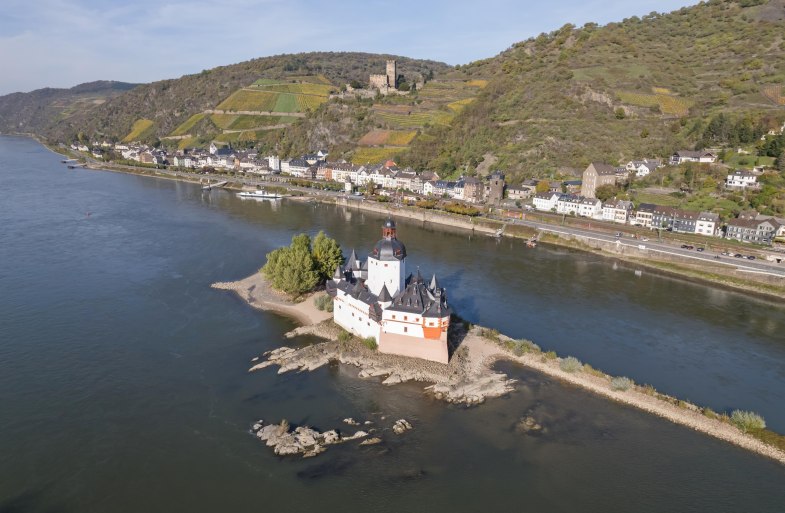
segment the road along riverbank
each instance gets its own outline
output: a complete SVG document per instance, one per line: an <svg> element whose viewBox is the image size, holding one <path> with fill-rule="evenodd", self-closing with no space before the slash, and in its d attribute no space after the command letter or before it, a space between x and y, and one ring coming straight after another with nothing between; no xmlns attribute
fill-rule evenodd
<svg viewBox="0 0 785 513"><path fill-rule="evenodd" d="M351 337L330 320L331 314L313 315L303 303L287 304L284 298L266 296L269 290L259 272L259 277L250 277L236 282L213 284L214 288L233 291L254 307L275 311L298 318L303 325L289 333L287 337L309 334L321 337L326 341L298 349L282 347L253 358L249 373L277 365L279 374L292 371L311 371L334 362L359 367L358 378L383 377L382 384L393 385L408 381L429 383L423 391L439 400L468 406L481 404L488 399L508 394L515 389L515 381L493 368L498 361L509 361L620 403L639 409L785 464L785 437L766 430L744 431L732 423L729 417L658 392L651 387L637 385L624 378L613 377L569 357L560 357L553 352L544 352L535 344L529 341L511 339L493 330L455 321L451 329L450 342L454 349L449 364L444 364L380 353L366 346L363 342Z"/></svg>

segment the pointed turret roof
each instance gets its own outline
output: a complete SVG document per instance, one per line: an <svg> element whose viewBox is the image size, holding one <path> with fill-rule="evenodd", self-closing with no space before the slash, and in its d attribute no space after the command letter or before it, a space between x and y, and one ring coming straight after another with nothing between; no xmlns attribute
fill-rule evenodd
<svg viewBox="0 0 785 513"><path fill-rule="evenodd" d="M429 287L432 292L434 292L439 288L439 284L436 277L435 273L434 273Z"/></svg>
<svg viewBox="0 0 785 513"><path fill-rule="evenodd" d="M348 271L352 271L352 270L356 269L357 259L356 251L353 248L349 258L346 263L345 269Z"/></svg>
<svg viewBox="0 0 785 513"><path fill-rule="evenodd" d="M393 298L392 297L389 292L386 286L386 284L383 284L383 287L380 292L378 296L379 303L380 302L391 302Z"/></svg>
<svg viewBox="0 0 785 513"><path fill-rule="evenodd" d="M334 279L339 280L344 278L344 276L340 265L337 265L333 276Z"/></svg>

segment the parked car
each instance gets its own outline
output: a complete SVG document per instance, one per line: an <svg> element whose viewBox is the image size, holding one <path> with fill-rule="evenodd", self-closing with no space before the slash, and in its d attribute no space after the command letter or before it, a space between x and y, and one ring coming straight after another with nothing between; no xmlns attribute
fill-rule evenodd
<svg viewBox="0 0 785 513"><path fill-rule="evenodd" d="M743 255L737 253L737 254L734 255L735 258L743 258Z"/></svg>
<svg viewBox="0 0 785 513"><path fill-rule="evenodd" d="M697 249L698 252L703 252L704 250L704 248L700 247L698 248Z"/></svg>
<svg viewBox="0 0 785 513"><path fill-rule="evenodd" d="M688 249L688 245L686 244L682 244L681 247L681 249Z"/></svg>
<svg viewBox="0 0 785 513"><path fill-rule="evenodd" d="M756 258L756 257L752 255L748 255L750 256L747 256L747 259L751 260L755 260Z"/></svg>

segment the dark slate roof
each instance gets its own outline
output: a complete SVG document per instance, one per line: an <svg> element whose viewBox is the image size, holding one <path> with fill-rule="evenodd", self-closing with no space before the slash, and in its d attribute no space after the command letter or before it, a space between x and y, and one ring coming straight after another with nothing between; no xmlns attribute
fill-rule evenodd
<svg viewBox="0 0 785 513"><path fill-rule="evenodd" d="M379 303L380 302L391 302L393 298L392 297L389 292L386 286L386 284L383 284L383 287L378 296Z"/></svg>
<svg viewBox="0 0 785 513"><path fill-rule="evenodd" d="M614 174L615 176L616 171L615 167L608 164L602 163L598 163L592 162L591 164L596 171L598 175L609 175Z"/></svg>
<svg viewBox="0 0 785 513"><path fill-rule="evenodd" d="M372 251L371 256L378 260L384 261L403 260L406 256L406 249L403 243L402 243L395 238L383 238L376 243Z"/></svg>
<svg viewBox="0 0 785 513"><path fill-rule="evenodd" d="M447 304L446 295L441 288L432 289L424 283L418 270L418 275L410 279L408 284L405 289L398 294L393 300L392 304L387 309L391 311L418 314L424 317L444 317L452 312Z"/></svg>

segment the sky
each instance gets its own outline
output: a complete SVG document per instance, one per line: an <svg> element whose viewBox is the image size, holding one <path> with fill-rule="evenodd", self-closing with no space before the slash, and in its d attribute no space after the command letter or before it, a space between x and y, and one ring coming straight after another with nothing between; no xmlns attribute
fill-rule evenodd
<svg viewBox="0 0 785 513"><path fill-rule="evenodd" d="M339 0L327 1L306 0L3 0L0 18L0 95L46 87L68 87L95 80L115 80L138 83L178 77L214 67L270 55L314 51L359 51L438 60L454 65L494 56L512 44L571 23L580 26L587 22L606 23L653 12L668 12L697 2L693 0L396 0Z"/></svg>

